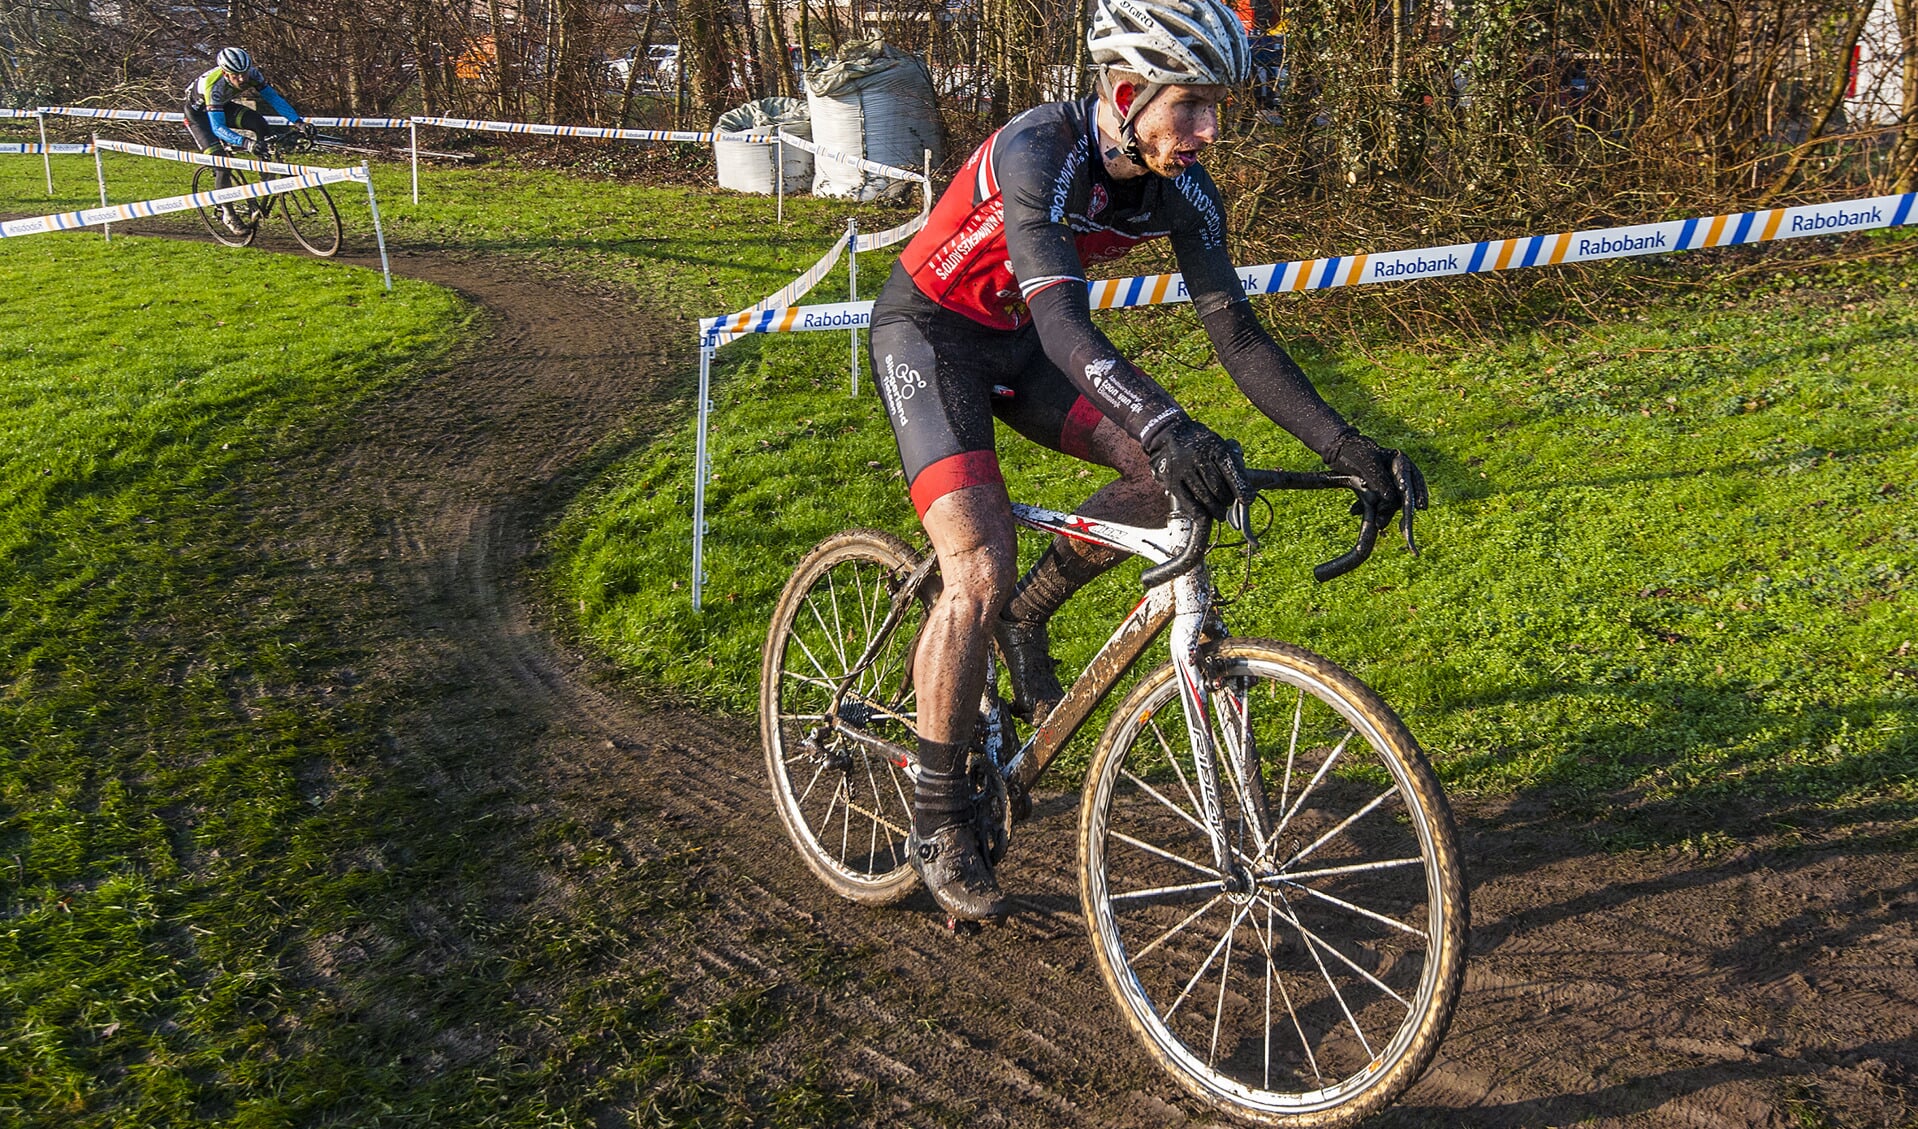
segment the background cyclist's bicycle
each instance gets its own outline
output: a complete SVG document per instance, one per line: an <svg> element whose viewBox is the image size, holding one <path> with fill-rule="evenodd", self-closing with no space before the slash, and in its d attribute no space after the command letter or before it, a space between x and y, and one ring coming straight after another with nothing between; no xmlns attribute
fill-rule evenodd
<svg viewBox="0 0 1918 1129"><path fill-rule="evenodd" d="M336 207L325 185L312 185L224 205L200 204L200 214L212 238L228 246L248 246L255 240L262 224L276 213L282 217L301 246L317 257L332 257L342 245L342 224ZM264 160L279 161L334 140L299 127L288 127L263 135ZM196 194L215 190L221 170L201 165L195 169L191 189ZM276 179L272 174L257 174L241 169L224 170L229 186L247 185L261 179Z"/></svg>
<svg viewBox="0 0 1918 1129"><path fill-rule="evenodd" d="M1212 523L1175 514L1165 529L1141 529L1015 504L1019 524L1127 550L1153 562L1142 577L1148 589L1058 705L1022 740L989 678L970 761L975 829L989 858L1001 858L1044 770L1156 637L1170 629L1170 660L1143 676L1111 714L1083 784L1078 840L1081 905L1102 976L1146 1050L1187 1089L1227 1112L1272 1124L1326 1126L1353 1122L1390 1104L1429 1064L1448 1024L1464 975L1468 904L1451 815L1437 780L1408 729L1372 690L1328 660L1291 644L1230 636L1204 559ZM939 581L936 565L888 533L853 529L826 539L803 559L780 597L763 654L760 716L764 753L780 819L811 870L842 897L877 906L908 897L918 880L905 852L917 769L911 655ZM1356 567L1372 550L1380 524L1366 497L1358 547L1315 571L1324 580ZM1256 489L1357 488L1354 479L1253 470Z"/></svg>

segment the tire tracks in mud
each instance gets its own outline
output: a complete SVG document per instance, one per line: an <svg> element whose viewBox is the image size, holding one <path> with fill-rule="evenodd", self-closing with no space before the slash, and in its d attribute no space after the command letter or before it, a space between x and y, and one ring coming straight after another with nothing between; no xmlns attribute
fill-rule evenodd
<svg viewBox="0 0 1918 1129"><path fill-rule="evenodd" d="M456 289L490 317L485 344L466 361L386 398L358 419L355 441L295 489L331 514L329 559L360 561L401 618L382 632L412 670L431 671L431 704L393 720L395 742L426 750L472 739L477 728L539 804L617 833L641 858L678 843L699 851L707 905L691 960L716 981L752 979L805 1004L790 1034L871 1094L875 1122L906 1125L1162 1126L1215 1120L1148 1062L1100 983L1076 902L1073 798L1045 797L1013 846L1003 877L1030 912L974 935L950 935L923 891L900 907L872 910L832 898L799 862L774 817L751 721L654 706L629 696L596 662L559 642L528 574L545 527L644 419L672 424L694 360L684 332L611 298L507 265L396 251L394 271ZM1604 854L1539 812L1514 804L1459 805L1475 914L1474 957L1459 1014L1432 1070L1379 1125L1782 1126L1796 1094L1813 1094L1837 1124L1897 1124L1910 1115L1901 1092L1918 1074L1918 936L1912 925L1918 894L1906 857L1807 853L1712 860ZM824 988L782 962L764 937L797 933L833 949L857 974ZM1845 1027L1818 1013L1820 998L1864 1011Z"/></svg>

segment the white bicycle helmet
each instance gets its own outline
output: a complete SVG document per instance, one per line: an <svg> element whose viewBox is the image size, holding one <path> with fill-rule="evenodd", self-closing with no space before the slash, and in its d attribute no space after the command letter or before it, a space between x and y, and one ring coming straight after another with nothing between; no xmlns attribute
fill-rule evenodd
<svg viewBox="0 0 1918 1129"><path fill-rule="evenodd" d="M1251 53L1245 30L1235 11L1220 0L1095 0L1086 42L1093 64L1101 69L1102 83L1110 90L1110 73L1116 70L1138 74L1146 83L1124 115L1120 126L1125 155L1139 162L1134 123L1149 102L1167 85L1242 85L1251 78Z"/></svg>
<svg viewBox="0 0 1918 1129"><path fill-rule="evenodd" d="M226 73L244 75L253 68L253 62L249 53L244 49L237 47L226 47L219 52L217 63Z"/></svg>

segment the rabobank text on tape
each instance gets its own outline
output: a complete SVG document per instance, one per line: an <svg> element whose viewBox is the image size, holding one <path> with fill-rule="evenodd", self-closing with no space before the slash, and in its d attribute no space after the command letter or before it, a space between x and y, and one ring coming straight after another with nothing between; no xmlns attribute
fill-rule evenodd
<svg viewBox="0 0 1918 1129"><path fill-rule="evenodd" d="M1362 254L1244 267L1238 271L1245 293L1277 293L1480 273L1577 262L1586 262L1902 226L1918 222L1918 192L1541 236L1520 237L1375 254ZM759 310L751 316L702 319L702 335L796 332L849 328L830 322L858 304ZM1181 276L1175 273L1094 281L1089 302L1094 309L1130 308L1190 301Z"/></svg>
<svg viewBox="0 0 1918 1129"><path fill-rule="evenodd" d="M0 237L13 237L57 231L79 230L85 227L165 214L202 206L233 203L241 200L344 181L366 182L366 171L357 168L316 170L298 175L247 185L239 185L207 192L16 220L0 222Z"/></svg>
<svg viewBox="0 0 1918 1129"><path fill-rule="evenodd" d="M1913 220L1914 193L1549 235L1520 237L1395 252L1323 258L1240 268L1241 284L1247 293L1274 293L1491 272L1530 267L1605 260L1906 225ZM1092 284L1091 307L1105 309L1189 301L1181 274L1167 274L1104 280Z"/></svg>
<svg viewBox="0 0 1918 1129"><path fill-rule="evenodd" d="M744 311L738 314L701 319L702 341L712 345L721 345L735 337L757 333L777 333L859 329L869 328L873 301L862 301L810 306L793 306Z"/></svg>
<svg viewBox="0 0 1918 1129"><path fill-rule="evenodd" d="M47 154L62 155L85 154L93 152L93 148L90 144L80 143L75 144L55 143L43 145L36 143L0 143L0 154Z"/></svg>
<svg viewBox="0 0 1918 1129"><path fill-rule="evenodd" d="M186 151L101 138L95 141L100 150L144 156L210 167L237 169L283 175L295 175L312 172L330 171L323 167L290 164Z"/></svg>

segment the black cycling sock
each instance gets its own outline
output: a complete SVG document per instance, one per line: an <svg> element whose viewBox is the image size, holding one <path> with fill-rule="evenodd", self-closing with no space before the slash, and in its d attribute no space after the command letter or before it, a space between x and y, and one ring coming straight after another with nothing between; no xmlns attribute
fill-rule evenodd
<svg viewBox="0 0 1918 1129"><path fill-rule="evenodd" d="M972 817L969 776L964 766L965 747L953 743L935 742L920 738L920 772L915 782L913 820L914 830L922 839L941 828L967 822Z"/></svg>
<svg viewBox="0 0 1918 1129"><path fill-rule="evenodd" d="M1053 541L1035 564L1019 581L1003 615L1008 621L1035 624L1044 623L1079 589L1124 559L1125 552L1098 545L1091 545L1056 535Z"/></svg>

